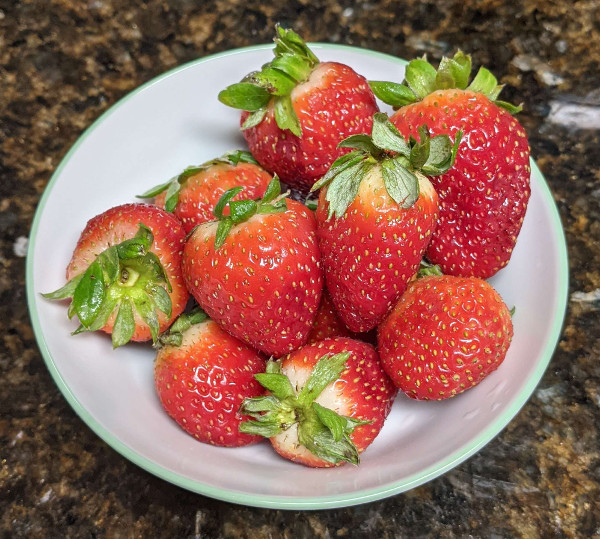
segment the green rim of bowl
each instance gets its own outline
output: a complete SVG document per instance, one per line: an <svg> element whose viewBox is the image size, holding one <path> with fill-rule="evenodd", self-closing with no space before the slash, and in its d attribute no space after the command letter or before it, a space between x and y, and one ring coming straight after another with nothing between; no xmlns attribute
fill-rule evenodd
<svg viewBox="0 0 600 539"><path fill-rule="evenodd" d="M63 379L55 364L43 334L35 304L35 294L33 284L33 257L39 223L46 203L58 178L66 164L86 138L93 131L121 106L142 91L179 72L209 61L248 52L273 48L271 44L236 49L201 58L168 71L134 90L105 111L80 137L65 156L51 178L40 200L32 223L26 265L27 300L32 324L38 345L53 379L68 402L83 421L105 442L127 459L156 476L188 490L216 499L250 506L283 509L307 509L316 510L350 506L374 501L407 491L442 475L473 455L502 431L527 401L537 386L550 361L562 330L568 295L568 264L567 251L562 224L551 192L537 165L532 161L532 180L539 189L552 217L552 232L557 240L559 255L558 279L559 283L558 299L550 334L543 351L541 360L525 386L506 411L469 443L437 463L400 481L382 487L359 491L349 494L312 497L304 497L269 495L256 495L210 486L170 471L137 453L101 425L79 402ZM406 65L406 61L384 53L348 46L323 43L313 43L314 48L336 51L346 50L368 56L386 59L401 65Z"/></svg>

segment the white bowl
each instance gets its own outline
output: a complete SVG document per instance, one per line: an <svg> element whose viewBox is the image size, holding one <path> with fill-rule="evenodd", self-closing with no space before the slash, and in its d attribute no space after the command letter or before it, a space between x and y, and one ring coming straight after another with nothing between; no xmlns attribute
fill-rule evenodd
<svg viewBox="0 0 600 539"><path fill-rule="evenodd" d="M568 269L563 229L550 191L538 168L532 163L532 193L525 221L510 264L490 281L510 306L516 306L514 339L503 365L475 388L445 403L417 402L399 396L379 437L363 455L360 467L345 466L334 469L310 469L283 460L273 452L268 442L245 448L227 449L201 444L185 433L163 412L153 388L153 350L147 345L128 345L113 352L110 339L101 334L70 335L77 323L67 319L65 304L41 299L40 293L54 290L64 284L65 269L78 237L88 219L114 205L135 200L135 195L170 178L190 164L198 164L232 149L246 148L238 128L239 112L223 105L216 99L219 91L272 58L271 46L258 46L211 56L177 68L140 87L107 111L83 134L58 167L42 197L33 222L27 261L27 293L33 327L46 364L62 393L84 422L112 447L134 463L165 480L210 497L253 506L293 509L314 509L346 506L372 501L403 492L443 474L478 451L507 425L532 393L547 367L560 334L567 299ZM405 62L391 56L352 47L314 44L312 48L321 59L347 63L371 80L402 80Z"/></svg>

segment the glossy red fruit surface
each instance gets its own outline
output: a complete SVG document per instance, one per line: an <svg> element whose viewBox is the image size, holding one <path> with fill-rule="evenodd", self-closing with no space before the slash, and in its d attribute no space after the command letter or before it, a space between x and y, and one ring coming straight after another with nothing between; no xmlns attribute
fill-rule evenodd
<svg viewBox="0 0 600 539"><path fill-rule="evenodd" d="M154 366L155 387L161 403L168 414L188 433L202 442L219 446L234 447L247 445L259 441L260 437L238 432L238 425L246 418L237 411L245 398L263 395L264 391L253 375L264 371L265 361L250 347L221 330L215 322L209 320L192 326L183 333L183 339L180 346L167 345L159 349Z"/></svg>
<svg viewBox="0 0 600 539"><path fill-rule="evenodd" d="M256 214L244 223L234 226L221 247L215 250L214 245L218 223L208 223L198 226L185 245L182 266L188 288L206 313L228 332L266 354L278 357L297 348L305 343L314 321L320 300L323 283L319 252L316 240L316 223L313 213L301 203L287 199L288 209L282 213Z"/></svg>
<svg viewBox="0 0 600 539"><path fill-rule="evenodd" d="M340 337L350 337L351 335L345 325L339 317L331 299L328 293L324 290L322 294L321 300L312 329L308 337L307 344L313 344L327 338Z"/></svg>
<svg viewBox="0 0 600 539"><path fill-rule="evenodd" d="M446 174L430 178L440 198L440 214L438 224L427 250L428 259L441 267L443 273L462 276L476 276L484 279L493 275L508 263L522 225L530 193L529 145L525 131L513 116L483 95L466 90L451 89L435 91L419 102L400 108L390 119L402 134L416 136L418 128L425 122L432 134L453 134L462 129L463 135L453 167Z"/></svg>
<svg viewBox="0 0 600 539"><path fill-rule="evenodd" d="M306 191L326 172L335 159L350 150L337 148L339 142L350 135L371 132L372 117L379 109L374 96L365 78L346 65L335 62L322 62L313 69L307 81L296 86L291 93L291 100L302 130L302 137L296 136L290 131L279 128L276 123L272 104L270 104L264 119L257 126L242 130L253 157L265 168L276 174L288 185ZM242 125L249 114L243 111L241 118Z"/></svg>
<svg viewBox="0 0 600 539"><path fill-rule="evenodd" d="M362 181L357 197L350 205L342 217L328 219L328 205L325 199L327 188L321 189L317 213L319 246L321 250L327 288L340 317L352 332L367 332L379 324L404 292L408 282L416 272L435 226L438 214L438 198L429 181L421 175L419 199L409 209L402 208L390 198L385 188L379 168L375 168Z"/></svg>
<svg viewBox="0 0 600 539"><path fill-rule="evenodd" d="M171 214L153 205L138 203L132 203L114 207L89 220L81 234L66 271L67 281L85 271L101 252L134 237L138 231L140 222L150 229L153 235L153 243L150 251L157 255L168 278L171 288L169 294L172 305L170 317L158 310L159 333L164 331L185 308L189 295L183 279L181 268L181 260L185 237L185 232L180 222ZM148 341L152 336L149 328L134 309L135 329L131 341ZM112 332L116 314L114 312L102 330L108 333Z"/></svg>
<svg viewBox="0 0 600 539"><path fill-rule="evenodd" d="M466 278L451 276L431 276L414 280L378 331L378 349L384 369L399 388L411 398L422 400L442 400L458 394L476 385L499 366L504 359L513 336L513 328L510 312L497 292L485 281L475 278Z"/></svg>

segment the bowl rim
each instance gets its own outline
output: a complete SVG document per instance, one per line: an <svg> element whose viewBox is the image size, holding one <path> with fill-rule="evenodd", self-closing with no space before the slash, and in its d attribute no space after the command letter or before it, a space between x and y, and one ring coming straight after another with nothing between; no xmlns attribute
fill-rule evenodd
<svg viewBox="0 0 600 539"><path fill-rule="evenodd" d="M26 291L30 318L36 340L50 374L69 404L86 425L107 444L127 459L153 475L187 490L219 500L256 507L292 510L296 509L326 509L351 506L379 500L414 488L442 475L472 456L501 432L526 403L540 381L552 357L562 331L567 305L569 282L568 255L564 231L557 207L547 182L535 162L530 160L532 176L537 176L541 195L551 214L552 232L556 238L559 255L557 305L556 313L538 365L521 391L504 413L480 432L474 440L435 464L400 481L384 486L347 494L309 497L288 496L245 493L207 485L166 469L151 460L141 456L99 423L76 398L58 370L43 333L35 302L36 296L34 289L34 255L38 230L45 206L62 171L73 155L90 134L123 105L148 88L180 72L210 61L240 54L274 48L272 44L263 44L233 49L201 57L171 69L146 82L119 99L98 117L78 138L65 155L52 175L38 203L30 229L28 250L26 258ZM308 43L312 48L330 51L348 51L385 59L404 65L407 61L389 54L354 46L326 43Z"/></svg>

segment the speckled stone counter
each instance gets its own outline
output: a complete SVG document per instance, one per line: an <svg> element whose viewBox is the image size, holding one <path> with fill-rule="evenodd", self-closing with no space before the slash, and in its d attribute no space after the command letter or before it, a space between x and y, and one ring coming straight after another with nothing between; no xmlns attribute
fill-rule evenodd
<svg viewBox="0 0 600 539"><path fill-rule="evenodd" d="M600 2L593 0L566 2L477 0L367 1L294 0L279 3L255 0L193 1L26 0L19 2L0 0L0 532L2 537L182 537L215 538L454 537L600 537L600 92ZM161 72L201 56L240 46L270 42L275 22L293 27L309 41L335 42L365 47L407 58L426 53L434 60L459 48L472 53L475 64L487 64L507 86L503 98L525 104L520 119L528 131L533 154L552 188L565 229L569 250L571 276L569 303L563 334L547 372L529 402L503 432L476 455L442 477L409 492L357 507L316 512L261 510L212 500L170 485L136 467L100 440L73 412L50 377L32 334L25 297L25 256L30 225L38 200L58 163L85 128L120 97Z"/></svg>

